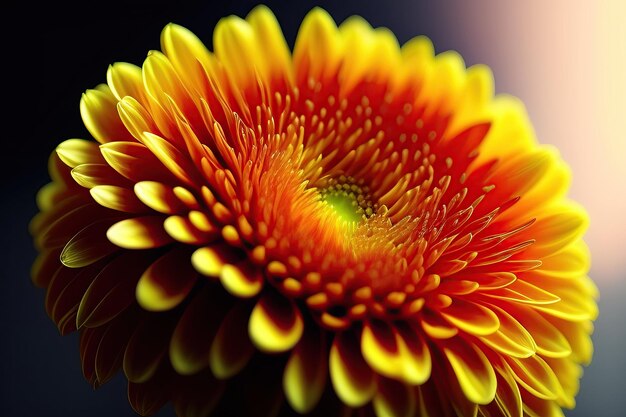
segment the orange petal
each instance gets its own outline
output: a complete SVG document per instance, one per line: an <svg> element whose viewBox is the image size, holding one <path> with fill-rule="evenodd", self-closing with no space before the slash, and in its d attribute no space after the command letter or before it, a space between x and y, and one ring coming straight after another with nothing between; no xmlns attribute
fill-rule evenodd
<svg viewBox="0 0 626 417"><path fill-rule="evenodd" d="M144 309L151 311L165 311L173 308L180 304L187 296L197 281L197 272L192 268L190 260L190 251L186 249L181 250L174 249L161 257L151 265L143 274L139 280L135 291L137 300Z"/></svg>
<svg viewBox="0 0 626 417"><path fill-rule="evenodd" d="M302 317L299 309L292 301L287 299L281 295L271 293L267 293L259 299L250 316L248 330L252 341L259 350L266 352L283 352L292 349L300 339L303 333L304 325Z"/></svg>
<svg viewBox="0 0 626 417"><path fill-rule="evenodd" d="M335 391L340 400L349 406L354 408L362 406L368 403L374 396L377 390L377 384L375 374L362 356L361 351L360 344L356 336L351 331L336 334L331 348L329 360L329 365L331 380Z"/></svg>
<svg viewBox="0 0 626 417"><path fill-rule="evenodd" d="M315 408L323 394L326 384L328 361L324 336L318 329L312 326L308 326L301 339L292 352L285 368L283 376L283 387L287 400L293 409L301 414L306 414Z"/></svg>
<svg viewBox="0 0 626 417"><path fill-rule="evenodd" d="M451 325L438 314L431 312L426 312L421 315L420 325L428 336L437 339L448 339L457 335L459 331L457 327Z"/></svg>

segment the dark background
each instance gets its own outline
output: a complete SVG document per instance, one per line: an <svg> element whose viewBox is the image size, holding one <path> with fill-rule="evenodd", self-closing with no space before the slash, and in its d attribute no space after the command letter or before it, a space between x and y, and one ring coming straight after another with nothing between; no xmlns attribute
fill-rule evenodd
<svg viewBox="0 0 626 417"><path fill-rule="evenodd" d="M126 399L125 381L120 375L95 392L82 377L79 360L77 334L61 337L44 312L43 302L44 292L30 284L29 270L35 254L27 228L28 222L36 212L34 198L36 190L48 182L47 157L59 142L72 137L89 137L79 115L79 102L82 91L104 82L108 65L119 60L141 65L149 49L159 49L159 32L170 20L193 30L210 48L213 27L219 18L231 14L245 16L257 2L251 1L209 2L107 1L85 3L69 7L59 3L24 11L28 17L19 31L11 32L4 53L13 76L5 78L5 100L16 112L14 120L11 112L4 114L5 125L17 125L16 133L7 133L0 146L3 159L1 235L3 256L0 297L0 320L2 339L0 346L0 416L135 416ZM352 14L361 15L373 25L389 27L402 42L423 33L432 39L437 52L452 49L459 51L469 65L484 61L464 40L464 34L448 11L454 2L401 1L373 2L343 0L339 1L266 1L278 19L291 46L302 18L315 5L323 6L339 23ZM619 294L603 294L602 311L595 335L596 353L593 365L586 370L576 411L566 413L570 417L596 415L608 417L621 415L626 406L620 383L624 378L611 370L624 368L623 354L626 343L612 326L625 327L619 317L625 317L625 309ZM157 416L173 416L172 408L166 407ZM18 81L20 75L28 75L28 82ZM8 12L6 18L21 18Z"/></svg>

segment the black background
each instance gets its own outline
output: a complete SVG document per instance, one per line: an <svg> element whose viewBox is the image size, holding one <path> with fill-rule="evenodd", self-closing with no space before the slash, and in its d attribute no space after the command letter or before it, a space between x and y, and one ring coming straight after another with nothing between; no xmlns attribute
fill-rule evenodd
<svg viewBox="0 0 626 417"><path fill-rule="evenodd" d="M149 49L159 49L160 30L171 21L193 30L210 48L213 28L219 19L230 14L244 16L258 3L253 1L205 2L117 1L92 2L69 6L61 2L52 2L44 7L23 3L18 14L13 3L4 17L15 25L5 24L2 62L9 75L4 77L4 103L9 109L2 116L6 129L0 145L3 216L0 232L3 256L0 298L1 335L0 352L0 416L135 416L126 399L125 380L120 376L95 392L81 376L77 335L61 337L44 312L43 301L44 292L30 284L29 270L35 254L27 228L28 221L36 212L34 198L36 190L48 182L47 159L58 143L68 138L89 136L80 119L79 104L81 92L104 82L108 65L119 60L141 65ZM402 43L418 34L425 34L433 40L437 52L449 49L458 50L469 65L476 63L475 57L463 50L462 35L446 13L446 7L453 7L454 2L404 1L373 2L343 0L339 1L266 1L277 17L291 46L302 18L315 5L323 6L339 23L352 14L361 15L373 25L389 27ZM593 398L579 397L580 407L568 416L583 416L595 408ZM173 410L167 406L158 416L173 416ZM583 391L592 389L583 379Z"/></svg>

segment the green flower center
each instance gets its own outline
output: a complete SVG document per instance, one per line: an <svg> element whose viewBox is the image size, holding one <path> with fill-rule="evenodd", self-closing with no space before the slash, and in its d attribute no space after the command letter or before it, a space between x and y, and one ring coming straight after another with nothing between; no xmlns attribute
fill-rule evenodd
<svg viewBox="0 0 626 417"><path fill-rule="evenodd" d="M372 203L370 196L368 187L356 183L354 178L342 176L337 179L330 179L325 187L319 190L321 199L334 209L337 214L342 220L352 223L357 223L362 220L371 217L376 211L377 205Z"/></svg>

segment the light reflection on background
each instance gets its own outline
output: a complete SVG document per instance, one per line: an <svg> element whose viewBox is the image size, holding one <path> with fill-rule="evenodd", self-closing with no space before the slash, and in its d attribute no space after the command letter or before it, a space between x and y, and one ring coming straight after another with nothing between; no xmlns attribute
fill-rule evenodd
<svg viewBox="0 0 626 417"><path fill-rule="evenodd" d="M540 141L556 145L573 170L571 197L586 206L592 219L586 238L592 253L592 276L600 288L600 317L596 324L594 363L585 372L577 408L567 416L623 416L626 408L626 398L623 394L626 371L624 356L626 349L626 302L626 258L624 254L626 227L626 51L626 2L618 0L592 2L574 1L476 1L446 1L447 20L459 23L454 27L456 47L470 64L481 62L491 66L495 75L497 91L514 94L525 102Z"/></svg>

